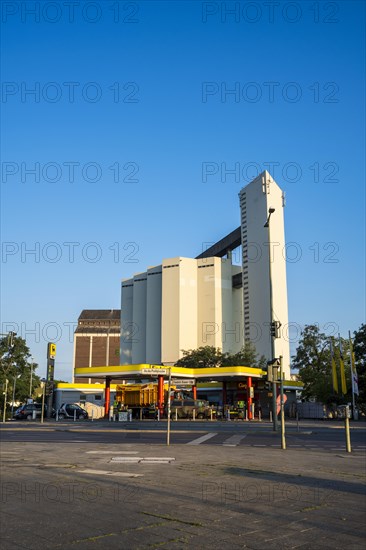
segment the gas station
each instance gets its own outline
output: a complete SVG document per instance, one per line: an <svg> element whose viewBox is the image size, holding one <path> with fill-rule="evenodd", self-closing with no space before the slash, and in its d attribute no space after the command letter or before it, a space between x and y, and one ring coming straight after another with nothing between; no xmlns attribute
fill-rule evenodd
<svg viewBox="0 0 366 550"><path fill-rule="evenodd" d="M215 392L219 397L219 401L224 410L240 402L245 404L248 420L254 420L254 404L263 404L269 402L272 395L266 391L266 370L244 366L230 366L215 368L184 368L180 367L145 364L133 364L131 365L88 367L75 369L75 374L80 378L105 380L104 391L104 411L107 418L111 405L111 385L118 384L142 385L153 382L157 385L157 401L156 406L162 416L164 409L164 388L170 375L173 387L176 381L187 389L189 389L193 399L201 398L204 391L205 397L210 401L210 393ZM284 381L284 388L296 398L297 383L293 381Z"/></svg>

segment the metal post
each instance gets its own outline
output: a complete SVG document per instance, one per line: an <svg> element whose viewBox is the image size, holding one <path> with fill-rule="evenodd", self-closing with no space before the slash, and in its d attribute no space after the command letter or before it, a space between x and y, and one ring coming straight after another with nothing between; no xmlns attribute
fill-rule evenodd
<svg viewBox="0 0 366 550"><path fill-rule="evenodd" d="M46 381L44 381L46 380L42 381L42 387L43 391L42 394L42 402L41 419L41 423L45 422L44 421L44 413L45 399Z"/></svg>
<svg viewBox="0 0 366 550"><path fill-rule="evenodd" d="M171 413L171 395L170 397L171 389L171 367L169 367L168 391L167 413L167 446L171 445L170 444L170 427L171 417L170 419Z"/></svg>
<svg viewBox="0 0 366 550"><path fill-rule="evenodd" d="M210 413L210 419L212 422L213 418L213 412L211 408Z"/></svg>
<svg viewBox="0 0 366 550"><path fill-rule="evenodd" d="M93 423L94 417L94 409L92 409L91 412L91 420Z"/></svg>
<svg viewBox="0 0 366 550"><path fill-rule="evenodd" d="M351 336L351 332L349 331L350 354L350 363L351 375L352 407L352 417L354 420L358 420L358 411L356 411L355 392L356 387L355 389L354 371L353 352L353 348ZM358 387L357 390L358 392Z"/></svg>
<svg viewBox="0 0 366 550"><path fill-rule="evenodd" d="M280 408L281 416L281 448L285 450L286 449L285 428L284 402L284 398L283 377L283 357L281 356L279 357L280 361L280 402L281 410Z"/></svg>
<svg viewBox="0 0 366 550"><path fill-rule="evenodd" d="M33 357L31 357L32 361L32 362L30 366L30 384L29 397L32 398L32 384L33 368Z"/></svg>
<svg viewBox="0 0 366 550"><path fill-rule="evenodd" d="M59 419L58 415L59 413L58 412L58 408L56 411L56 421L57 423Z"/></svg>
<svg viewBox="0 0 366 550"><path fill-rule="evenodd" d="M158 407L157 414L157 421L160 421L160 410Z"/></svg>
<svg viewBox="0 0 366 550"><path fill-rule="evenodd" d="M296 416L297 428L297 432L299 432L299 417L298 410L296 410Z"/></svg>
<svg viewBox="0 0 366 550"><path fill-rule="evenodd" d="M192 420L195 421L195 409L193 409L193 411Z"/></svg>
<svg viewBox="0 0 366 550"><path fill-rule="evenodd" d="M268 228L268 239L269 261L269 279L270 301L270 334L273 320L273 299L272 278L271 255L271 243L270 224L270 220L271 214L276 211L274 208L270 208L267 220L264 226ZM272 386L272 400L273 422L273 431L277 431L278 427L277 414L277 405L276 401L277 395L276 383L273 379ZM271 335L271 347L272 361L275 357L275 335Z"/></svg>
<svg viewBox="0 0 366 550"><path fill-rule="evenodd" d="M176 407L175 412L175 419L177 422L178 418L178 410Z"/></svg>
<svg viewBox="0 0 366 550"><path fill-rule="evenodd" d="M75 423L76 420L76 410L74 410L74 418L73 419Z"/></svg>
<svg viewBox="0 0 366 550"><path fill-rule="evenodd" d="M351 453L352 449L351 448L350 433L349 418L349 407L348 404L345 408L345 416L346 414L345 421L345 426L346 446L346 451L349 453Z"/></svg>
<svg viewBox="0 0 366 550"><path fill-rule="evenodd" d="M4 401L3 414L3 418L2 422L5 423L6 415L6 407L7 395L8 383L8 379L6 379L5 382L5 391L3 392L4 396Z"/></svg>
<svg viewBox="0 0 366 550"><path fill-rule="evenodd" d="M11 414L11 418L13 418L13 414L14 404L15 396L16 380L16 376L14 376L13 383L13 392L12 397Z"/></svg>

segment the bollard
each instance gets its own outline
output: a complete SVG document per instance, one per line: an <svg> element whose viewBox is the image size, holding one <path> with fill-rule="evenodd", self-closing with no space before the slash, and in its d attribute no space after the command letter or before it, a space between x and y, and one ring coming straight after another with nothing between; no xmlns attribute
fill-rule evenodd
<svg viewBox="0 0 366 550"><path fill-rule="evenodd" d="M230 421L231 420L230 415L230 409L227 409L227 420Z"/></svg>
<svg viewBox="0 0 366 550"><path fill-rule="evenodd" d="M246 408L245 413L245 421L248 421L248 412Z"/></svg>
<svg viewBox="0 0 366 550"><path fill-rule="evenodd" d="M193 413L192 420L195 421L195 409L193 409Z"/></svg>
<svg viewBox="0 0 366 550"><path fill-rule="evenodd" d="M56 421L57 423L59 419L58 415L59 413L57 409L56 412Z"/></svg>
<svg viewBox="0 0 366 550"><path fill-rule="evenodd" d="M211 408L210 413L210 419L212 422L213 418L213 412Z"/></svg>
<svg viewBox="0 0 366 550"><path fill-rule="evenodd" d="M160 410L158 407L157 414L157 421L160 421Z"/></svg>
<svg viewBox="0 0 366 550"><path fill-rule="evenodd" d="M36 420L36 410L33 410L32 413L32 420Z"/></svg>
<svg viewBox="0 0 366 550"><path fill-rule="evenodd" d="M270 413L270 421L272 424L272 411L270 411L269 415Z"/></svg>
<svg viewBox="0 0 366 550"><path fill-rule="evenodd" d="M129 413L129 421L132 422L132 411L129 411L128 415Z"/></svg>
<svg viewBox="0 0 366 550"><path fill-rule="evenodd" d="M110 407L109 412L109 420L110 422L113 421L113 407Z"/></svg>
<svg viewBox="0 0 366 550"><path fill-rule="evenodd" d="M260 423L262 420L261 414L261 410L259 410L258 415L258 419Z"/></svg>
<svg viewBox="0 0 366 550"><path fill-rule="evenodd" d="M176 408L175 413L175 419L177 422L178 418L178 411Z"/></svg>
<svg viewBox="0 0 366 550"><path fill-rule="evenodd" d="M143 409L144 408L140 407L140 421L142 421L143 417Z"/></svg>
<svg viewBox="0 0 366 550"><path fill-rule="evenodd" d="M74 410L74 419L73 419L75 423L76 419L76 410Z"/></svg>
<svg viewBox="0 0 366 550"><path fill-rule="evenodd" d="M296 416L297 428L297 432L299 432L299 415L297 410L296 412Z"/></svg>
<svg viewBox="0 0 366 550"><path fill-rule="evenodd" d="M94 415L94 411L92 408L91 415L91 420L93 423Z"/></svg>
<svg viewBox="0 0 366 550"><path fill-rule="evenodd" d="M349 453L351 453L352 449L351 448L350 433L349 418L349 408L347 405L345 408L345 426L346 446L346 451Z"/></svg>

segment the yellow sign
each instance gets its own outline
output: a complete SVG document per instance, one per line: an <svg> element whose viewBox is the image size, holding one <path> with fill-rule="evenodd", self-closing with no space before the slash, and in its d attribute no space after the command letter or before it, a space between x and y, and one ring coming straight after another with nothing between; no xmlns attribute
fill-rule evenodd
<svg viewBox="0 0 366 550"><path fill-rule="evenodd" d="M51 357L55 357L56 355L56 344L52 343L49 343L49 356Z"/></svg>

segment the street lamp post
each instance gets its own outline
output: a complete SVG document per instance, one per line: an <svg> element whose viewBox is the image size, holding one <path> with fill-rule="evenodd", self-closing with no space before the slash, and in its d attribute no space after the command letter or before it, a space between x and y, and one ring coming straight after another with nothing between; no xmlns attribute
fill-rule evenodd
<svg viewBox="0 0 366 550"><path fill-rule="evenodd" d="M31 356L31 361L32 361L30 365L30 383L29 398L32 398L32 385L33 369L34 363L33 356Z"/></svg>
<svg viewBox="0 0 366 550"><path fill-rule="evenodd" d="M11 414L11 418L13 418L14 403L15 397L16 382L21 376L21 374L17 374L19 375L15 375L13 381L13 392L12 397Z"/></svg>
<svg viewBox="0 0 366 550"><path fill-rule="evenodd" d="M45 422L44 421L44 414L45 398L46 380L47 379L43 378L41 379L42 395L42 402L41 419L41 423Z"/></svg>
<svg viewBox="0 0 366 550"><path fill-rule="evenodd" d="M273 301L272 278L271 253L271 242L270 225L270 221L271 215L275 212L275 208L269 208L267 220L264 226L266 228L268 228L268 239L269 261L269 280L270 302L270 324L271 346L272 362L275 358L275 342L274 344L275 336L271 330L272 325L273 321ZM277 414L277 405L276 401L277 395L277 387L276 382L274 379L272 382L272 405L273 427L273 431L277 431L278 427Z"/></svg>
<svg viewBox="0 0 366 550"><path fill-rule="evenodd" d="M8 379L6 379L5 384L5 389L3 393L4 397L3 417L3 423L5 422L6 416L6 405L7 397L8 381L9 383Z"/></svg>

